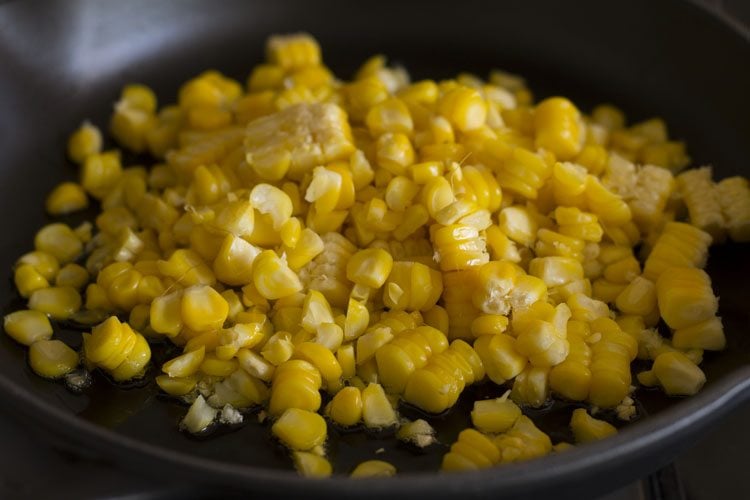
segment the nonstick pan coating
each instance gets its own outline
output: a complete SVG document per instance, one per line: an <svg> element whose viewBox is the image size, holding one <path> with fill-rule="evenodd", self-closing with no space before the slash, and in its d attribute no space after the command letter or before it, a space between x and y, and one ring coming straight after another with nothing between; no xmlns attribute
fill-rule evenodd
<svg viewBox="0 0 750 500"><path fill-rule="evenodd" d="M750 37L690 2L677 0L612 2L502 1L425 2L185 1L176 2L75 0L63 2L17 2L0 6L0 218L4 235L0 243L0 268L9 271L15 259L32 246L33 234L46 221L42 200L54 185L77 174L63 156L67 134L86 117L103 127L120 88L125 82L144 82L157 90L161 102L173 102L178 84L210 67L242 80L262 58L263 41L269 34L305 30L319 38L327 64L340 76L349 78L358 64L373 53L383 53L410 69L413 77L448 77L465 70L483 74L496 66L526 76L537 97L556 94L569 96L586 111L601 101L621 105L631 120L663 115L673 136L686 141L695 164L712 163L719 177L749 173L747 151L750 134ZM670 400L653 391L641 394L644 417L611 439L524 464L503 467L479 473L435 474L439 455L413 456L394 446L385 453L405 472L392 480L303 480L295 476L288 458L269 441L267 428L252 425L199 443L177 432L176 422L185 409L159 398L152 386L128 391L108 389L101 380L91 394L73 396L64 387L41 380L27 369L24 350L0 334L0 387L5 397L4 411L15 412L61 439L143 473L274 495L296 494L407 498L421 493L440 498L495 494L509 498L554 494L556 498L574 498L613 489L663 465L750 394L750 344L746 284L750 274L746 244L713 248L708 269L718 292L729 343L728 351L707 355L703 366L710 381L701 393L687 400ZM374 456L379 438L346 436L336 445L343 464ZM4 313L20 306L9 283L0 290Z"/></svg>

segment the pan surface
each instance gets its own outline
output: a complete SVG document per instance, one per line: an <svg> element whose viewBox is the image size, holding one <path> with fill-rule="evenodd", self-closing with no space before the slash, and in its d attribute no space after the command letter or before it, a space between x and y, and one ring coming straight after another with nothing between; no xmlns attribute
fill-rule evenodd
<svg viewBox="0 0 750 500"><path fill-rule="evenodd" d="M525 75L537 97L554 94L569 96L586 111L601 101L620 105L632 121L656 115L666 118L672 136L686 141L695 165L712 163L719 177L748 173L747 148L749 138L750 38L688 1L570 2L541 1L465 2L285 2L188 0L179 2L73 0L65 2L18 2L0 6L0 218L4 234L0 244L0 269L9 270L16 258L32 246L34 231L46 222L42 200L57 182L75 177L76 169L64 159L66 135L86 117L103 127L122 84L137 81L156 88L161 103L174 102L177 85L205 69L214 68L241 80L262 58L263 42L270 33L308 31L319 39L327 65L346 79L366 57L380 52L409 69L414 78L452 76L463 70L483 75L495 67ZM701 393L687 400L670 400L655 392L639 392L642 418L613 438L535 461L472 474L436 475L441 449L419 455L397 446L386 436L346 435L334 440L330 451L341 474L357 461L374 458L379 447L388 449L380 458L394 462L403 474L391 480L357 482L344 479L308 481L295 477L287 454L272 444L267 427L254 423L200 442L177 432L176 423L186 408L160 398L154 385L124 390L111 388L106 381L98 379L90 392L78 396L29 372L24 350L0 334L0 384L8 411L17 412L66 439L148 473L212 483L276 495L297 493L408 497L422 492L436 497L477 496L491 492L510 498L554 492L559 499L610 490L666 463L706 427L750 395L750 344L746 281L750 274L746 244L712 248L708 271L714 280L729 344L727 351L707 355L703 366L710 381ZM466 421L455 411L441 425L441 441L449 444ZM550 411L539 424L557 439L565 439L564 424ZM4 313L21 306L8 284L0 290Z"/></svg>

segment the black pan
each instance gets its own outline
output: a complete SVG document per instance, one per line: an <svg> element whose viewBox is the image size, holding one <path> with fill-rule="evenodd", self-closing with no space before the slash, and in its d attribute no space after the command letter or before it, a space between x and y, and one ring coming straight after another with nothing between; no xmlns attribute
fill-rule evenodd
<svg viewBox="0 0 750 500"><path fill-rule="evenodd" d="M46 223L42 201L54 184L77 174L63 156L66 135L86 117L103 126L122 83L136 81L154 86L162 102L174 101L177 85L200 71L213 67L242 80L260 59L267 34L302 30L312 32L322 44L327 64L346 78L365 57L380 52L405 65L415 77L451 76L462 69L482 74L497 66L526 76L537 95L561 94L572 97L585 111L598 102L616 102L634 120L659 115L666 118L673 136L686 140L695 164L713 163L719 176L749 174L747 153L750 136L750 36L715 14L684 0L580 1L412 2L254 1L77 1L57 2L15 2L0 7L0 215L3 237L0 246L0 270L9 270L17 256L31 248L35 229ZM442 449L415 456L382 436L347 435L331 441L337 472L344 474L355 461L376 457L374 451L384 445L383 458L394 462L403 473L391 480L352 481L342 477L321 481L298 479L286 454L270 441L267 428L254 423L200 442L177 432L175 424L186 408L160 398L152 385L122 391L98 379L91 392L76 397L60 385L41 380L28 370L23 349L0 335L0 388L5 398L2 411L13 412L75 445L150 475L274 495L288 494L409 497L422 494L441 498L478 496L579 498L613 489L665 464L750 395L750 344L746 285L750 272L746 244L713 248L709 268L719 295L729 343L727 351L708 355L703 366L710 380L701 394L687 400L670 400L655 392L643 392L639 400L640 419L611 439L527 463L475 473L435 474ZM566 439L564 425L553 411L540 417L555 439ZM448 444L465 421L456 413L447 417L440 437ZM5 285L0 296L6 312L21 305Z"/></svg>

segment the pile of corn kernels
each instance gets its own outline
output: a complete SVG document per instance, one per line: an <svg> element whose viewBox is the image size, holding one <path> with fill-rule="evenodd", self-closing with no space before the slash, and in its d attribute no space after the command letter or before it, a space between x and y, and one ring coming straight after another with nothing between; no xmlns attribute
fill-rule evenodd
<svg viewBox="0 0 750 500"><path fill-rule="evenodd" d="M437 439L428 419L399 418L399 404L413 405L429 415L450 410L468 385L483 382L508 388L501 398L474 401L471 423L443 457L443 470L467 470L530 459L573 446L552 441L522 412L555 398L589 404L572 412L570 427L578 444L616 433L614 425L593 417L597 409L612 409L624 421L635 415L632 394L636 384L661 387L667 395L692 395L706 382L700 365L704 351L724 349L725 337L710 279L703 270L711 243L750 240L750 190L744 177L714 182L710 166L681 172L690 163L683 144L669 139L662 119L627 126L620 110L604 104L585 116L566 98L552 97L535 103L522 78L494 70L487 81L465 73L452 80L411 82L405 69L388 67L381 55L367 60L350 82L338 80L322 62L318 43L306 34L270 37L266 63L254 67L245 85L211 70L183 84L176 104L158 107L155 93L143 84L126 85L115 107L108 130L123 149L155 158L151 166L125 166L119 150L103 151L100 129L86 122L69 138L69 158L80 166L79 182L63 182L48 195L46 207L51 216L65 216L94 204L101 209L94 220L74 227L56 221L38 231L33 250L17 260L14 282L29 308L5 316L5 332L29 349L29 365L42 377L70 379L98 369L119 383L143 376L151 360L151 343L167 339L182 352L159 367L156 382L163 391L191 403L181 426L196 434L221 423L240 424L255 409L272 423L270 432L289 448L299 474L321 478L333 473L325 448L328 425L383 429L416 446L427 447ZM80 353L53 338L52 320L90 324ZM372 459L350 471L353 477L394 475L393 465ZM636 359L654 362L632 381L631 363Z"/></svg>

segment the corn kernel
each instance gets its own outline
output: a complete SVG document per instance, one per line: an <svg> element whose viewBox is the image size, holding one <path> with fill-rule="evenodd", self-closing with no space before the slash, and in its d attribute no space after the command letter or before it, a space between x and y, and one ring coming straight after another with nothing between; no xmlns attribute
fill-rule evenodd
<svg viewBox="0 0 750 500"><path fill-rule="evenodd" d="M4 317L4 328L6 333L19 343L29 346L40 340L49 340L53 332L52 327L46 315L42 312L31 310L21 310L9 314Z"/></svg>
<svg viewBox="0 0 750 500"><path fill-rule="evenodd" d="M48 378L59 378L74 370L79 365L79 357L77 353L60 340L38 340L31 345L29 351L29 363L34 372L43 377Z"/></svg>

